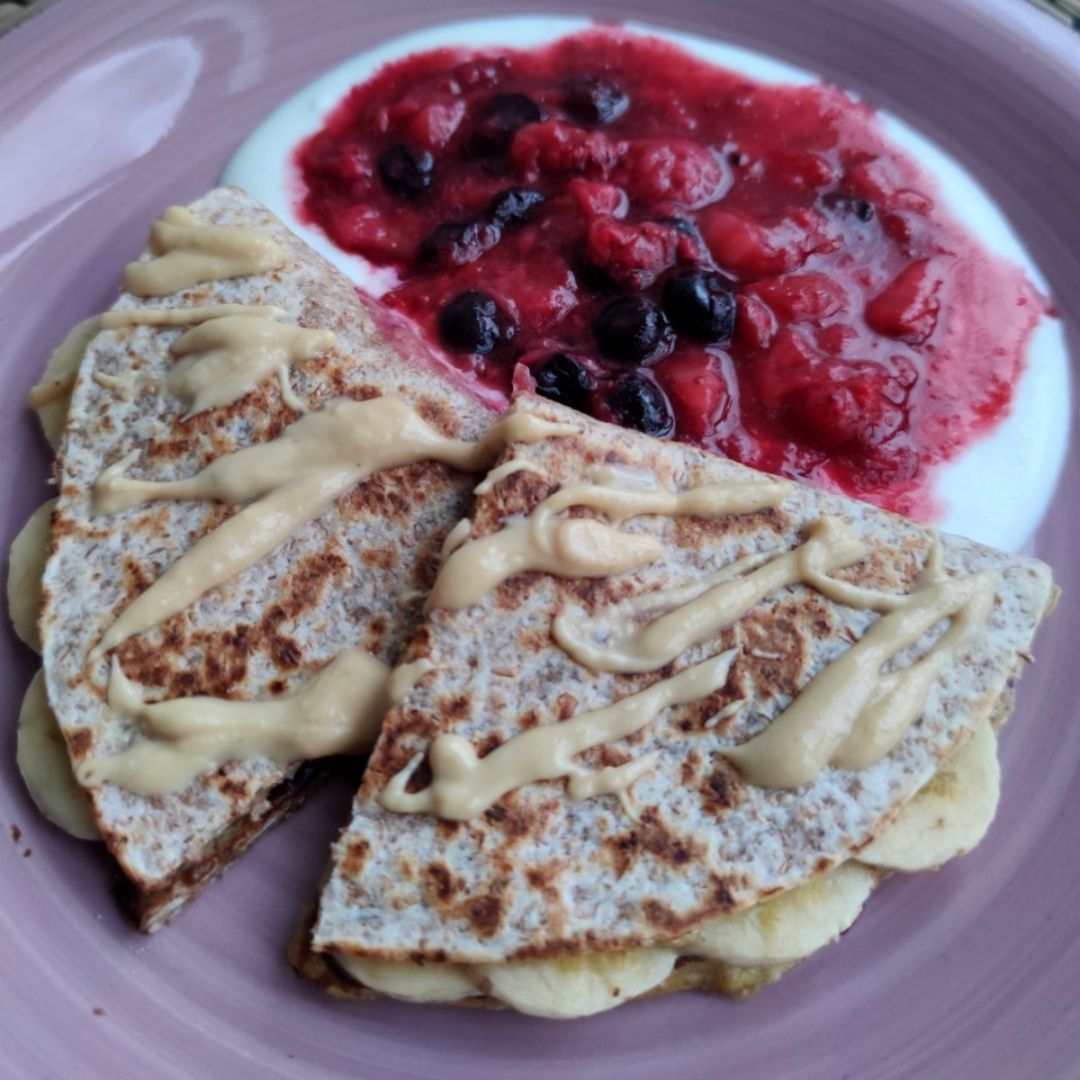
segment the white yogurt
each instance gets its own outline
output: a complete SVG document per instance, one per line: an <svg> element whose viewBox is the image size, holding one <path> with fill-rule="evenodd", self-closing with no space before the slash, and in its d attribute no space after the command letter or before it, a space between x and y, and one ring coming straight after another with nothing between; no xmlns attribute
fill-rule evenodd
<svg viewBox="0 0 1080 1080"><path fill-rule="evenodd" d="M1057 319L1044 318L1030 343L1027 369L1018 384L1011 413L994 431L937 472L934 491L944 510L938 526L1002 548L1016 551L1030 538L1049 505L1066 452L1070 410L1070 383L1063 327ZM592 25L584 18L523 16L450 23L400 37L350 59L314 81L271 114L242 144L224 170L222 181L245 188L365 291L378 297L397 284L395 273L337 248L322 231L299 220L295 212L301 183L291 156L297 144L320 129L326 116L353 86L371 77L382 65L420 51L451 45L533 48ZM1039 288L1047 292L1046 282L1001 212L973 176L941 148L889 113L880 113L885 133L937 179L942 204L980 239L987 249L1020 265ZM759 81L805 84L819 81L813 73L746 49L642 24L629 23L626 28L664 38L708 61Z"/></svg>

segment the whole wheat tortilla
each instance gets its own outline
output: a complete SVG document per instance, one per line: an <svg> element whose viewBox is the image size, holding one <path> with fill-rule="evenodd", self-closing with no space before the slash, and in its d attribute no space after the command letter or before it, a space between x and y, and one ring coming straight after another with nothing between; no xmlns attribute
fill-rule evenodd
<svg viewBox="0 0 1080 1080"><path fill-rule="evenodd" d="M805 585L784 588L710 640L694 646L661 672L643 675L595 674L573 661L551 638L551 619L564 608L588 613L627 596L695 580L750 552L797 547L806 528L825 513L840 516L869 544L869 556L835 577L888 591L905 592L914 584L936 532L848 498L798 486L778 509L712 521L658 516L634 518L624 528L660 537L667 555L636 572L605 580L567 581L537 572L511 578L467 610L434 610L413 639L402 661L428 660L431 668L387 717L354 806L353 820L336 845L313 936L313 949L392 960L486 962L586 953L669 941L708 918L745 907L799 884L848 858L882 829L983 717L991 716L1011 684L1054 592L1048 567L1034 560L1006 555L956 537L940 536L948 574L993 573L998 580L993 614L930 692L922 716L891 755L861 771L826 768L815 782L791 792L746 785L720 752L762 730L814 675L861 637L878 615L838 605ZM445 731L467 736L482 756L523 729L594 710L731 646L740 650L725 688L702 702L669 710L631 739L591 750L576 760L593 769L656 752L658 765L633 786L639 820L630 819L611 795L572 803L561 780L529 784L504 796L482 816L460 823L383 810L376 798L386 783ZM578 435L511 447L506 454L538 468L510 473L474 504L472 537L489 535L595 465L614 463L649 472L668 490L759 475L693 448L601 424L535 398L524 398L516 406L580 428ZM901 667L931 646L940 626L896 659ZM713 724L723 707L741 698L751 705Z"/></svg>
<svg viewBox="0 0 1080 1080"><path fill-rule="evenodd" d="M164 391L164 377L173 363L168 347L185 328L139 327L99 332L82 358L59 460L60 496L53 523L53 549L44 577L45 602L41 626L48 693L74 759L120 751L136 736L131 723L112 714L105 702L108 659L88 660L89 651L115 616L199 538L235 511L216 503L160 501L105 517L91 512L90 488L103 469L134 449L143 453L128 475L160 480L189 476L225 453L275 437L299 415L283 403L277 377L267 379L239 402L183 421L184 405ZM444 534L461 517L475 479L440 465L423 463L374 475L250 570L116 651L125 673L157 698L204 694L251 699L291 693L340 652L358 643L391 662L415 625L422 593L430 584ZM217 189L190 207L202 223L252 225L271 233L288 253L284 267L266 274L208 283L156 301L122 294L114 307L179 307L224 303L276 305L299 325L336 331L336 348L291 370L292 389L314 409L332 398L399 394L446 435L477 438L489 428L491 413L436 374L405 361L385 343L349 282L256 202L236 189ZM90 791L103 836L124 872L144 897L156 896L157 916L143 915L144 926L167 916L167 906L221 867L272 812L270 797L297 772L262 759L229 763L175 795L145 799L109 785ZM94 380L94 373L119 378L130 388L122 394Z"/></svg>

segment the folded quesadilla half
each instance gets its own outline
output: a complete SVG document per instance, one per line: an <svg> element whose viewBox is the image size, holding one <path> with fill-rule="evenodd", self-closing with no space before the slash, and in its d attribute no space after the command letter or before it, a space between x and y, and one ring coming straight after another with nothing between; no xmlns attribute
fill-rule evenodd
<svg viewBox="0 0 1080 1080"><path fill-rule="evenodd" d="M59 434L58 484L39 625L47 700L36 690L26 716L42 717L51 705L100 834L132 887L136 915L143 929L156 929L297 801L315 774L308 760L369 749L384 708L387 669L411 634L439 561L444 535L466 510L476 472L488 469L509 436L487 409L424 366L404 361L385 340L348 282L259 205L237 189L218 189L188 208L169 209L153 227L149 249L126 269L124 290L113 308L79 333L36 390L38 402L71 401ZM31 760L46 752L41 719L27 745Z"/></svg>
<svg viewBox="0 0 1080 1080"><path fill-rule="evenodd" d="M310 926L293 944L293 966L340 995L506 1004L544 1016L584 1016L646 993L700 986L735 993L755 989L848 928L884 873L930 868L974 846L991 822L998 789L995 729L1008 717L1015 678L1055 593L1048 567L923 527L853 500L775 479L692 448L613 428L525 395L513 411L561 426L559 435L511 447L478 489L469 519L453 531L421 625L390 681L391 705Z"/></svg>

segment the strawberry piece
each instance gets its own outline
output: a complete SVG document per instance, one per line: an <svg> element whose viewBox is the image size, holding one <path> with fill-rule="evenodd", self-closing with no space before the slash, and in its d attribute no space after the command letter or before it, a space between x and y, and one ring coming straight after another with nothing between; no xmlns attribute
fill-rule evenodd
<svg viewBox="0 0 1080 1080"><path fill-rule="evenodd" d="M775 246L772 235L764 226L737 212L722 210L712 210L699 218L699 226L704 240L718 265L742 278L751 279L774 276L790 268L788 254Z"/></svg>
<svg viewBox="0 0 1080 1080"><path fill-rule="evenodd" d="M463 100L458 99L434 104L418 109L401 127L408 141L424 146L432 150L439 150L446 146L458 129L465 115L466 105Z"/></svg>
<svg viewBox="0 0 1080 1080"><path fill-rule="evenodd" d="M718 357L705 351L682 351L660 363L655 369L657 378L672 404L675 411L678 437L698 442L711 434L730 409L731 397Z"/></svg>
<svg viewBox="0 0 1080 1080"><path fill-rule="evenodd" d="M847 307L847 298L843 288L833 279L819 272L806 272L761 281L751 286L749 291L763 299L782 321L789 322L816 321L837 314Z"/></svg>
<svg viewBox="0 0 1080 1080"><path fill-rule="evenodd" d="M864 314L867 324L879 334L911 344L921 344L928 339L936 327L940 303L939 293L944 281L944 276L931 260L925 259L911 263L879 294L866 304Z"/></svg>
<svg viewBox="0 0 1080 1080"><path fill-rule="evenodd" d="M767 408L777 408L787 398L801 390L813 380L816 357L808 343L798 334L789 330L782 330L767 353L756 360L751 371L757 398Z"/></svg>
<svg viewBox="0 0 1080 1080"><path fill-rule="evenodd" d="M733 345L741 351L760 351L768 349L772 344L778 329L778 323L774 313L761 299L748 293L737 296L737 311L736 326Z"/></svg>
<svg viewBox="0 0 1080 1080"><path fill-rule="evenodd" d="M825 219L813 210L804 207L792 211L776 225L765 226L738 212L709 208L699 218L700 231L715 260L720 266L744 280L753 280L780 275L800 268L810 254L835 250L840 240L830 233Z"/></svg>

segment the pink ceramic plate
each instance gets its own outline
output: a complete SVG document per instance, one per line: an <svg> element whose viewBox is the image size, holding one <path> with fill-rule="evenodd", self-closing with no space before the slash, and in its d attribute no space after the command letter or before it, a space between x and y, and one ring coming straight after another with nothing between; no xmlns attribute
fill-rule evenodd
<svg viewBox="0 0 1080 1080"><path fill-rule="evenodd" d="M0 1072L4 1077L454 1077L706 1077L1046 1078L1080 1075L1080 750L1080 670L1072 656L1080 631L1076 536L1080 463L1073 452L1034 549L1056 569L1065 597L1042 639L1003 745L1005 792L999 820L979 851L934 875L888 882L841 946L826 950L762 996L741 1004L692 994L632 1005L592 1020L557 1025L501 1012L336 1003L296 980L283 964L283 947L314 887L350 793L340 784L268 839L157 940L137 936L117 916L99 852L60 834L35 815L13 764L14 716L35 662L4 626L0 648L0 690L8 719L0 765ZM377 42L439 20L508 12L508 0L475 0L452 11L434 0L145 0L63 0L0 41L0 459L4 545L47 491L48 455L21 402L45 355L72 322L108 305L120 270L162 205L192 199L212 184L237 143L271 108L324 69ZM1080 39L1019 0L725 0L595 0L586 7L599 18L634 18L746 44L818 71L902 116L961 158L999 200L1050 281L1074 349L1080 317Z"/></svg>

